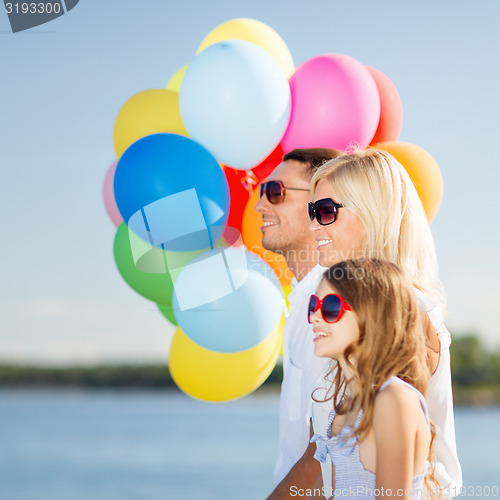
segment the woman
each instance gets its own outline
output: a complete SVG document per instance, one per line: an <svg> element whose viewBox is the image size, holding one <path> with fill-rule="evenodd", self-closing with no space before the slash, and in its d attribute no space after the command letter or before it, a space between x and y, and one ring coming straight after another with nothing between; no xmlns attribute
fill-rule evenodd
<svg viewBox="0 0 500 500"><path fill-rule="evenodd" d="M374 500L383 490L386 496L395 496L405 500L421 498L423 490L439 493L439 485L434 476L434 463L432 445L434 431L429 420L425 397L429 375L425 357L425 349L417 300L413 287L397 266L388 262L370 259L344 261L333 266L326 271L315 295L311 295L308 311L308 321L313 324L315 355L332 359L335 376L328 399L333 403L327 426L313 436L312 441L317 443L316 459L324 463L329 455L335 465L335 498L352 497L354 491L357 499Z"/></svg>
<svg viewBox="0 0 500 500"><path fill-rule="evenodd" d="M462 480L456 449L453 414L449 347L452 339L443 322L444 292L437 273L437 262L433 239L422 204L410 178L403 167L389 153L371 149L346 154L326 163L316 172L311 181L312 202L309 206L310 228L315 233L318 243L319 263L327 267L347 259L356 258L376 258L394 263L399 266L408 277L416 289L426 337L427 363L432 374L428 387L428 397L430 416L436 427L436 476L446 492L447 488L460 488ZM323 425L329 413L328 403L314 403L313 408L313 424ZM323 474L330 475L332 470L322 465Z"/></svg>

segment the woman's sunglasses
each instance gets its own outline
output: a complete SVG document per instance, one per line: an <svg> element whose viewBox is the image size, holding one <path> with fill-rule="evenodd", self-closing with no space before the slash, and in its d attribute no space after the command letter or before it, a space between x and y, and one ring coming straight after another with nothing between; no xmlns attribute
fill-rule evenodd
<svg viewBox="0 0 500 500"><path fill-rule="evenodd" d="M316 295L311 295L310 298L308 308L308 322L312 324L312 315L318 310L320 309L323 320L328 323L334 323L339 321L345 311L352 311L351 307L347 304L341 296L334 294L328 294L323 299L319 299Z"/></svg>
<svg viewBox="0 0 500 500"><path fill-rule="evenodd" d="M332 223L336 221L337 217L337 209L345 206L335 202L329 198L325 198L316 201L315 203L309 202L308 207L308 211L311 222L316 218L317 222L321 225L327 225Z"/></svg>
<svg viewBox="0 0 500 500"><path fill-rule="evenodd" d="M286 190L310 191L309 189L295 188L289 187L285 187L282 182L278 180L275 180L262 183L260 189L260 199L265 194L268 201L272 204L278 204L283 202L285 196Z"/></svg>

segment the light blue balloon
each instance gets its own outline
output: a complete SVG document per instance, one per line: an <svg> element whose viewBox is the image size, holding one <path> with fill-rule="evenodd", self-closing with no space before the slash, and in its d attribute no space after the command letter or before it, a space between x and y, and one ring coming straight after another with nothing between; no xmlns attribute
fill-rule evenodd
<svg viewBox="0 0 500 500"><path fill-rule="evenodd" d="M252 43L241 40L228 40L211 45L194 58L188 67L183 80L180 92L180 108L183 122L190 136L209 150L219 162L237 169L249 169L261 163L277 146L285 133L290 118L291 102L289 83L279 64L267 51Z"/></svg>
<svg viewBox="0 0 500 500"><path fill-rule="evenodd" d="M172 305L175 317L180 327L189 338L202 347L217 352L232 353L250 349L265 339L277 325L283 312L284 299L280 283L271 267L259 257L247 251L243 247L237 248L233 247L225 250L218 249L201 254L183 268L178 276L174 278L174 290Z"/></svg>

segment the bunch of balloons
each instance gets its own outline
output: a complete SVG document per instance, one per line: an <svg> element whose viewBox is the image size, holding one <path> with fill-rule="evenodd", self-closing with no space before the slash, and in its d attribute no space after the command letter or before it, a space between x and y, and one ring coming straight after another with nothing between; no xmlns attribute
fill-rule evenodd
<svg viewBox="0 0 500 500"><path fill-rule="evenodd" d="M289 50L280 36L268 26L253 19L233 19L215 28L205 37L191 62L176 72L164 88L146 90L131 97L120 109L114 125L114 143L117 157L106 173L103 190L106 209L117 230L113 251L118 271L130 287L149 300L154 301L167 320L177 326L170 349L169 366L174 381L186 394L208 401L226 401L251 393L267 378L274 366L282 343L284 300L290 289L292 276L284 258L261 247L261 217L253 210L259 196L259 185L281 161L283 154L297 148L324 147L344 150L350 146L382 148L394 155L408 171L420 195L429 220L437 213L442 195L442 182L439 168L430 155L418 146L397 141L402 127L402 104L396 88L385 74L341 53L316 56L295 69Z"/></svg>

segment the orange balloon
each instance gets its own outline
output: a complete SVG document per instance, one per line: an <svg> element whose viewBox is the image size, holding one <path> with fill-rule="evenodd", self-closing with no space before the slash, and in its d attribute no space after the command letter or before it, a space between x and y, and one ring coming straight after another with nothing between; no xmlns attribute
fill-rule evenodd
<svg viewBox="0 0 500 500"><path fill-rule="evenodd" d="M262 233L260 229L262 225L262 215L256 211L255 207L260 197L260 183L252 193L244 211L242 226L242 235L243 241L248 250L256 254L265 260L273 269L279 279L282 286L289 286L293 277L292 273L288 267L285 259L283 256L262 248Z"/></svg>
<svg viewBox="0 0 500 500"><path fill-rule="evenodd" d="M443 182L441 173L438 165L432 156L422 148L413 144L404 142L383 142L375 145L374 148L386 151L392 155L401 163L408 173L422 202L428 221L431 222L434 218L438 211L441 203L443 192Z"/></svg>

